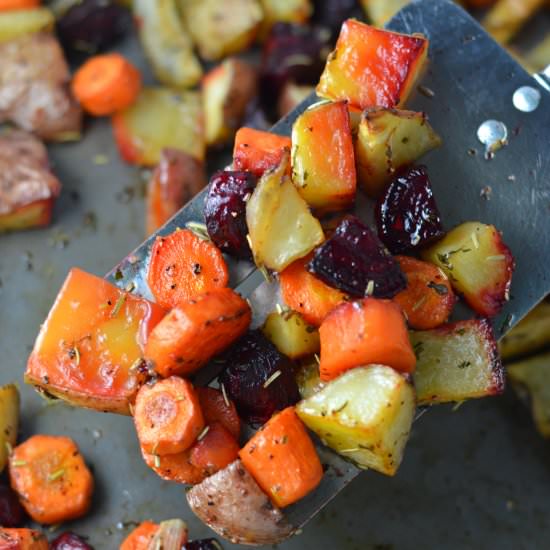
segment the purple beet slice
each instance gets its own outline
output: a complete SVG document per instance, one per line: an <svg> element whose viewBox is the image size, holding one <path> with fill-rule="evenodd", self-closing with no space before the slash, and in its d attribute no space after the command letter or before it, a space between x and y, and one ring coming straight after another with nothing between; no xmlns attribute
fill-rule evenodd
<svg viewBox="0 0 550 550"><path fill-rule="evenodd" d="M430 181L425 166L421 165L406 168L398 173L379 200L376 206L376 217L379 237L392 253L399 254L419 248L442 237L444 233L441 222L439 211L434 198Z"/></svg>
<svg viewBox="0 0 550 550"><path fill-rule="evenodd" d="M289 358L279 352L275 346L258 330L248 332L221 356L216 361L226 365L219 378L219 382L223 385L228 396L235 404L238 412L242 419L248 423L254 425L265 423L274 413L298 402L300 397L291 362Z"/></svg>
<svg viewBox="0 0 550 550"><path fill-rule="evenodd" d="M51 550L94 550L83 538L76 534L71 532L66 532L58 536L55 540L51 542L50 547Z"/></svg>
<svg viewBox="0 0 550 550"><path fill-rule="evenodd" d="M182 550L223 550L223 548L217 539L210 538L208 539L199 539L187 542Z"/></svg>
<svg viewBox="0 0 550 550"><path fill-rule="evenodd" d="M12 528L21 526L25 516L23 510L15 492L8 486L1 484L0 487L0 526L3 527Z"/></svg>
<svg viewBox="0 0 550 550"><path fill-rule="evenodd" d="M252 256L246 237L248 232L246 221L246 199L253 191L256 185L256 178L252 173L243 171L217 171L211 178L204 208L205 219L208 233L213 242L224 252L239 258L248 259Z"/></svg>
<svg viewBox="0 0 550 550"><path fill-rule="evenodd" d="M373 231L356 217L350 215L343 219L332 236L314 251L313 257L307 265L308 271L328 285L343 291L355 297L363 297L369 295L382 298L391 298L406 287L406 279L398 263L390 254Z"/></svg>

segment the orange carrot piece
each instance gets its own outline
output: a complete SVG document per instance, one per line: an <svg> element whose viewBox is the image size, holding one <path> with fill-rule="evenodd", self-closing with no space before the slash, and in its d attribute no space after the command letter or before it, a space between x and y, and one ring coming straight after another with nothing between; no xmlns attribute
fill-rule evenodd
<svg viewBox="0 0 550 550"><path fill-rule="evenodd" d="M321 481L323 474L322 466L312 441L305 427L296 414L294 407L289 407L274 416L258 431L254 435L240 451L239 456L243 464L265 493L269 495L275 504L280 507L285 507L302 498L314 489Z"/></svg>
<svg viewBox="0 0 550 550"><path fill-rule="evenodd" d="M165 480L188 485L194 485L200 483L205 477L200 469L191 464L190 457L192 447L181 453L161 456L146 453L141 446L142 456L146 464L161 478Z"/></svg>
<svg viewBox="0 0 550 550"><path fill-rule="evenodd" d="M399 371L412 373L416 365L416 358L409 340L405 319L400 306L392 301L372 298L367 298L357 301L341 304L329 314L319 329L321 345L320 362L320 374L323 381L332 380L347 370L361 365L378 364L389 366Z"/></svg>
<svg viewBox="0 0 550 550"><path fill-rule="evenodd" d="M181 453L191 446L205 426L204 420L196 392L189 381L174 376L160 381L152 386L146 384L139 390L136 400L134 412L134 420L139 440L142 447L146 453L160 456L164 455Z"/></svg>
<svg viewBox="0 0 550 550"><path fill-rule="evenodd" d="M241 427L241 422L234 403L226 397L222 391L209 387L199 387L197 390L199 401L206 424L209 425L215 422L221 423L235 438L239 438Z"/></svg>
<svg viewBox="0 0 550 550"><path fill-rule="evenodd" d="M0 12L7 11L27 10L39 7L41 4L41 0L0 0Z"/></svg>
<svg viewBox="0 0 550 550"><path fill-rule="evenodd" d="M244 170L252 172L259 177L266 171L274 167L279 165L285 151L286 150L290 151L291 145L291 140L289 137L277 135L272 133L245 127L238 129L235 138L233 156L234 170Z"/></svg>
<svg viewBox="0 0 550 550"><path fill-rule="evenodd" d="M131 63L118 53L107 54L94 56L87 61L76 71L72 83L72 90L74 95L86 111L95 116L103 116L110 115L131 105L136 99L141 88L141 74Z"/></svg>
<svg viewBox="0 0 550 550"><path fill-rule="evenodd" d="M203 240L192 232L188 230L178 230L165 237L157 237L152 248L151 257L147 278L150 289L157 302L167 309L175 307L203 292L227 286L228 280L228 269L221 252L213 243Z"/></svg>
<svg viewBox="0 0 550 550"><path fill-rule="evenodd" d="M412 328L422 330L433 329L446 322L452 312L456 299L449 280L445 274L436 266L428 262L405 256L395 256L407 279L407 288L394 296L393 300L400 305L406 316L408 323Z"/></svg>
<svg viewBox="0 0 550 550"><path fill-rule="evenodd" d="M63 436L35 435L14 449L9 460L10 484L19 496L22 505L32 519L41 524L56 524L81 517L86 514L90 507L94 484L92 475L86 465L82 456L73 440Z"/></svg>
<svg viewBox="0 0 550 550"><path fill-rule="evenodd" d="M279 274L279 278L282 296L285 304L295 311L299 312L308 323L315 326L319 326L330 312L338 305L346 300L346 295L338 290L327 285L307 271L306 264L311 260L311 255L294 262Z"/></svg>
<svg viewBox="0 0 550 550"><path fill-rule="evenodd" d="M194 444L190 452L190 462L203 473L205 478L221 470L233 462L238 458L239 450L239 445L235 437L218 421L208 425L208 430L204 436Z"/></svg>
<svg viewBox="0 0 550 550"><path fill-rule="evenodd" d="M228 346L245 332L250 324L251 316L250 305L229 287L204 293L174 309L155 327L148 340L144 354L155 366L156 371L163 377L175 374L186 375L195 371Z"/></svg>
<svg viewBox="0 0 550 550"><path fill-rule="evenodd" d="M0 550L48 550L49 546L46 537L39 531L26 528L4 528L0 527Z"/></svg>
<svg viewBox="0 0 550 550"><path fill-rule="evenodd" d="M155 535L159 528L159 525L150 521L144 521L130 533L120 546L119 550L147 550L151 541Z"/></svg>

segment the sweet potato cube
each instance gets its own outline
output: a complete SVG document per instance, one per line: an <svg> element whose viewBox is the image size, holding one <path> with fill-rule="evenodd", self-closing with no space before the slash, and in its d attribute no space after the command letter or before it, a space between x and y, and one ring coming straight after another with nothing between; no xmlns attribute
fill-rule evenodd
<svg viewBox="0 0 550 550"><path fill-rule="evenodd" d="M165 314L164 310L155 304L121 290L100 278L73 267L66 279L50 312L40 331L28 361L25 378L27 382L73 404L98 410L127 414L138 389L138 374L131 367L141 358L143 348L150 332Z"/></svg>
<svg viewBox="0 0 550 550"><path fill-rule="evenodd" d="M425 37L401 34L379 29L351 19L343 24L335 49L329 56L323 73L317 87L317 95L334 100L348 100L351 107L362 110L371 107L378 106L390 108L400 106L404 104L426 60L428 48L428 41Z"/></svg>
<svg viewBox="0 0 550 550"><path fill-rule="evenodd" d="M353 204L356 190L356 175L353 143L349 115L346 101L332 103L322 103L305 111L295 122L292 131L292 178L301 195L312 208L323 213L347 208Z"/></svg>

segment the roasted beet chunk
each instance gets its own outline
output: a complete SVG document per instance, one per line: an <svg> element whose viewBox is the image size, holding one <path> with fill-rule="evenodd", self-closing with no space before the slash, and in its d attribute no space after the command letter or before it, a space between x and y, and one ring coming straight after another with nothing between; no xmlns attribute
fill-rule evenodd
<svg viewBox="0 0 550 550"><path fill-rule="evenodd" d="M94 550L91 546L85 542L83 538L71 532L65 532L59 536L53 541L51 542L50 547L51 550Z"/></svg>
<svg viewBox="0 0 550 550"><path fill-rule="evenodd" d="M10 528L20 526L23 521L24 517L23 511L16 495L8 486L0 485L0 526Z"/></svg>
<svg viewBox="0 0 550 550"><path fill-rule="evenodd" d="M228 397L235 402L239 415L247 422L251 424L263 424L276 412L296 403L300 397L291 362L287 357L280 353L274 345L258 329L247 333L219 358L226 366L219 378L220 383L224 385Z"/></svg>
<svg viewBox="0 0 550 550"><path fill-rule="evenodd" d="M212 538L208 539L199 539L189 542L185 545L184 550L223 550L222 545L215 539Z"/></svg>
<svg viewBox="0 0 550 550"><path fill-rule="evenodd" d="M241 171L218 171L211 178L204 209L205 220L210 239L224 252L242 258L251 258L251 252L246 237L248 232L246 221L246 199L252 192L256 184L256 178L252 173Z"/></svg>
<svg viewBox="0 0 550 550"><path fill-rule="evenodd" d="M434 199L432 189L425 166L407 167L397 174L377 203L376 210L377 225L380 238L392 253L399 254L423 246L432 241L441 238L444 234L438 209Z"/></svg>
<svg viewBox="0 0 550 550"><path fill-rule="evenodd" d="M373 231L355 216L346 216L338 226L334 234L324 243L315 250L312 260L308 263L307 268L311 273L329 285L353 296L362 297L368 295L384 298L390 298L406 287L406 279L397 262L388 252Z"/></svg>
<svg viewBox="0 0 550 550"><path fill-rule="evenodd" d="M263 49L262 68L260 79L260 93L263 106L271 116L275 114L274 110L281 91L288 80L292 80L299 84L317 84L325 63L326 59L332 48L330 43L331 33L327 28L315 27L285 23L277 23L272 29Z"/></svg>
<svg viewBox="0 0 550 550"><path fill-rule="evenodd" d="M313 22L330 28L335 39L338 35L342 24L346 19L353 17L361 18L362 11L357 0L314 0L314 7Z"/></svg>

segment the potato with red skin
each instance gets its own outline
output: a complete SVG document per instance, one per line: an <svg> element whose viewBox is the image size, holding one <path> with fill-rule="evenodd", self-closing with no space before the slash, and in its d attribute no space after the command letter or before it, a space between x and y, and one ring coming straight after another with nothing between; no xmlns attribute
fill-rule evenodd
<svg viewBox="0 0 550 550"><path fill-rule="evenodd" d="M422 258L440 267L449 278L454 289L463 296L472 309L481 315L491 317L497 315L509 298L512 276L515 266L515 261L511 252L497 229L492 225L487 225L480 222L466 222L449 231L445 237L421 253Z"/></svg>
<svg viewBox="0 0 550 550"><path fill-rule="evenodd" d="M412 36L388 31L370 26L350 18L343 25L334 51L330 54L316 90L319 96L333 100L348 100L351 108L359 110L377 106L389 108L398 107L404 104L419 75L427 57L428 39L418 36Z"/></svg>
<svg viewBox="0 0 550 550"><path fill-rule="evenodd" d="M138 369L131 369L141 358L146 341L153 328L165 315L165 311L154 303L119 289L100 278L73 267L69 273L46 320L42 326L28 361L25 376L25 381L77 406L122 414L130 414L130 409L140 384L144 381ZM80 376L73 375L76 368Z"/></svg>
<svg viewBox="0 0 550 550"><path fill-rule="evenodd" d="M355 159L349 113L346 102L323 103L311 107L297 118L292 129L292 153L291 158L293 182L310 207L320 214L347 209L353 205L356 192L356 176Z"/></svg>

